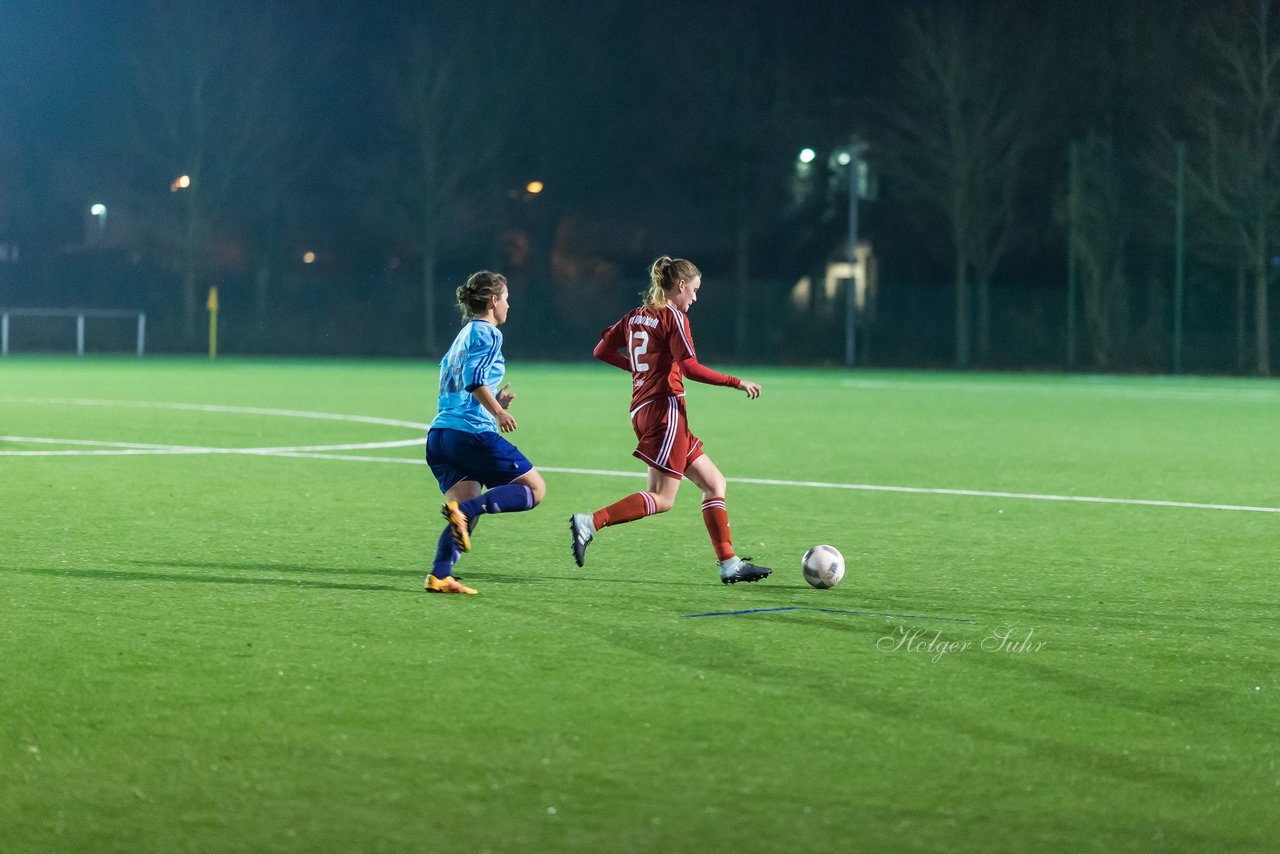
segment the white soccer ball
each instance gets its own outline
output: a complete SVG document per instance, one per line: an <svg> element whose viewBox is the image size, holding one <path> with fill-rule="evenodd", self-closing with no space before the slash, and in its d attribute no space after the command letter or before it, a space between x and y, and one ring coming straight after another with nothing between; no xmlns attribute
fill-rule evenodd
<svg viewBox="0 0 1280 854"><path fill-rule="evenodd" d="M808 549L801 560L804 579L813 587L823 589L834 587L842 580L845 570L845 561L841 552L832 546L823 544Z"/></svg>

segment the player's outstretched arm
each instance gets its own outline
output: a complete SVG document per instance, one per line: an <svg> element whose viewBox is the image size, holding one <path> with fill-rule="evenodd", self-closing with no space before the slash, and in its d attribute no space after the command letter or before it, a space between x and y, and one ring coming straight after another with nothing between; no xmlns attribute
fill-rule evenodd
<svg viewBox="0 0 1280 854"><path fill-rule="evenodd" d="M607 339L602 339L595 347L593 351L594 358L629 372L632 370L629 360L616 347L612 346Z"/></svg>
<svg viewBox="0 0 1280 854"><path fill-rule="evenodd" d="M756 399L760 394L760 386L756 383L740 379L730 375L720 373L702 365L692 356L680 362L681 373L690 379L707 384L738 388L744 391L750 399Z"/></svg>

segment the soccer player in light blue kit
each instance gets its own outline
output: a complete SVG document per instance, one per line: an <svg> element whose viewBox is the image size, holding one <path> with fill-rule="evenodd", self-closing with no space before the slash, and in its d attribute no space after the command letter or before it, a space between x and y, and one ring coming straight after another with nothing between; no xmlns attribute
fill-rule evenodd
<svg viewBox="0 0 1280 854"><path fill-rule="evenodd" d="M506 321L509 309L506 277L485 270L472 275L456 293L465 323L441 362L437 416L429 427L425 455L446 499L441 511L447 523L439 539L431 573L423 584L428 592L474 595L477 591L455 580L451 571L461 552L471 551L470 536L482 514L528 511L539 504L546 493L543 478L519 449L500 435L517 429L516 421L507 410L516 395L508 392L509 384L499 388L506 368L502 350L503 335L497 328Z"/></svg>

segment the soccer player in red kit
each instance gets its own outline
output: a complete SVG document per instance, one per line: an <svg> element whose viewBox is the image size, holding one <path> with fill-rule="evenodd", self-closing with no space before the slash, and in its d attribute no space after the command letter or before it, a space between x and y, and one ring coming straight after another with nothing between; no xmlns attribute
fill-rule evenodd
<svg viewBox="0 0 1280 854"><path fill-rule="evenodd" d="M632 373L631 419L639 443L633 454L648 465L648 490L632 494L593 513L573 514L570 521L574 559L583 567L586 548L600 529L671 510L682 478L687 476L703 491L702 514L716 554L722 583L753 582L771 575L771 568L755 565L737 556L732 547L725 499L726 479L702 449L702 441L689 431L684 396L683 378L743 390L751 400L760 396L760 385L713 371L697 362L687 311L696 300L701 283L700 271L690 261L663 256L652 263L650 287L642 306L631 311L604 332L594 351L596 358Z"/></svg>

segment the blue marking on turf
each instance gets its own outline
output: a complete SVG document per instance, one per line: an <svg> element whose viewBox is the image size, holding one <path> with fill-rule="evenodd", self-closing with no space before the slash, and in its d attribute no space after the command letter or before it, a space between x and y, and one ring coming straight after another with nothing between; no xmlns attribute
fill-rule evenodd
<svg viewBox="0 0 1280 854"><path fill-rule="evenodd" d="M795 611L813 611L825 613L857 615L858 616L874 616L892 618L944 621L973 624L977 621L969 619L939 617L844 610L799 606L780 607L721 612L715 612L687 615L683 615L684 618L714 617L721 616L737 616L772 612Z"/></svg>

